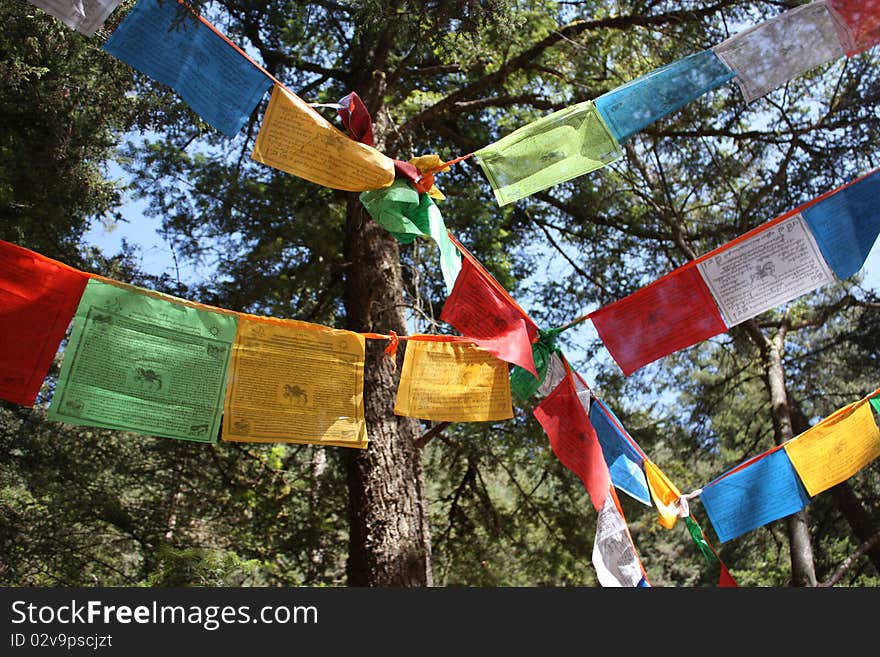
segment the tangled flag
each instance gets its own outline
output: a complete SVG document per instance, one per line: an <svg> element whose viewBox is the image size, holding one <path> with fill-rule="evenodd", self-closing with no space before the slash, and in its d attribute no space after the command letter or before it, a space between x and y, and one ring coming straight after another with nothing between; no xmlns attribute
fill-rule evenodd
<svg viewBox="0 0 880 657"><path fill-rule="evenodd" d="M227 136L233 137L239 133L253 110L273 82L268 74L201 17L196 15L183 3L170 0L139 0L102 48L107 52L157 81L174 89L192 109L208 123Z"/></svg>
<svg viewBox="0 0 880 657"><path fill-rule="evenodd" d="M350 138L301 99L283 86L275 84L251 157L260 162L328 188L358 192L390 186L395 178L394 161L372 147Z"/></svg>
<svg viewBox="0 0 880 657"><path fill-rule="evenodd" d="M451 293L444 304L440 318L454 327L463 335L502 360L522 367L538 377L532 353L532 342L537 339L538 329L534 322L503 288L459 242L450 236L453 242L462 254L462 267Z"/></svg>
<svg viewBox="0 0 880 657"><path fill-rule="evenodd" d="M513 417L512 403L507 364L485 351L468 342L460 341L440 341L425 339L433 336L408 336L394 411L398 415L438 421L463 422L492 421L504 420Z"/></svg>
<svg viewBox="0 0 880 657"><path fill-rule="evenodd" d="M63 22L68 27L88 36L93 36L104 23L116 7L120 4L122 0L27 0L32 4Z"/></svg>
<svg viewBox="0 0 880 657"><path fill-rule="evenodd" d="M368 447L363 398L364 378L365 340L362 335L306 322L240 315L238 319L238 330L232 350L229 381L225 397L222 437L224 441L244 442L316 444L360 448Z"/></svg>
<svg viewBox="0 0 880 657"><path fill-rule="evenodd" d="M65 350L58 382L48 413L50 420L86 426L92 426L202 442L217 442L230 353L236 332L236 315L204 310L159 293L149 293L132 286L90 279L75 314L71 337Z"/></svg>
<svg viewBox="0 0 880 657"><path fill-rule="evenodd" d="M10 243L0 241L0 398L25 406L32 406L59 348L88 281L87 274Z"/></svg>

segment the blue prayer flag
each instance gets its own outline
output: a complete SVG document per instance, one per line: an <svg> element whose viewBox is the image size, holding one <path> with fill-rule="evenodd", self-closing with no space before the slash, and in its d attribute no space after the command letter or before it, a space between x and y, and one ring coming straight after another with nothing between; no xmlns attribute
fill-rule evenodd
<svg viewBox="0 0 880 657"><path fill-rule="evenodd" d="M606 462L609 468L613 485L637 500L652 507L650 494L642 465L644 456L634 445L625 433L621 423L615 415L601 400L593 398L590 408L589 419L596 433Z"/></svg>
<svg viewBox="0 0 880 657"><path fill-rule="evenodd" d="M802 211L803 216L811 230L824 258L837 277L842 280L851 276L861 269L880 231L880 169Z"/></svg>
<svg viewBox="0 0 880 657"><path fill-rule="evenodd" d="M594 104L615 138L621 143L654 122L675 111L713 89L733 78L735 74L710 48L701 52L690 55L633 80L595 99Z"/></svg>
<svg viewBox="0 0 880 657"><path fill-rule="evenodd" d="M715 479L703 488L700 497L720 542L728 541L761 526L799 511L809 503L810 498L794 468L785 449L779 448L754 458Z"/></svg>
<svg viewBox="0 0 880 657"><path fill-rule="evenodd" d="M208 123L231 138L238 134L256 105L272 84L272 79L231 44L175 1L140 0L104 44L105 51L155 80L174 89L188 105Z"/></svg>

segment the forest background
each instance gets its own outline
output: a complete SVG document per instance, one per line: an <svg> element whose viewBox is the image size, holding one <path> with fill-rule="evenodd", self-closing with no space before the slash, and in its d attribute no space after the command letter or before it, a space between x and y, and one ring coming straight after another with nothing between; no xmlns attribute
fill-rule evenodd
<svg viewBox="0 0 880 657"><path fill-rule="evenodd" d="M596 514L580 481L557 461L531 412L537 399L516 402L514 419L498 423L453 424L422 441L431 424L393 415L397 372L382 358L383 343L368 341L365 396L370 449L225 443L206 445L47 422L45 414L61 354L34 409L0 402L0 584L8 586L347 586L598 586L591 560ZM177 96L101 50L105 34L85 38L24 1L1 0L0 103L6 126L0 138L0 237L87 271L223 308L361 331L455 333L438 319L446 294L431 241L402 245L370 219L354 194L326 189L249 159L268 93L241 134L230 140L202 122ZM500 208L478 166L470 159L437 176L445 224L543 328L558 325L624 296L693 258L877 166L880 135L878 48L827 64L748 105L731 81L628 140L623 161ZM445 160L470 152L549 112L589 99L801 3L791 2L424 1L300 2L200 2L207 19L307 102L333 102L355 90L372 113L377 148L398 160L435 152ZM814 292L624 377L588 326L562 334L559 345L649 456L683 492L698 488L733 465L782 442L877 387L878 317L876 287L858 276ZM698 500L692 510L740 586L879 585L880 480L877 462L812 500L806 510L720 545ZM714 586L719 572L704 561L681 523L668 530L657 523L657 512L622 495L621 502L637 549L653 586ZM146 226L158 226L172 259L153 267L140 244L101 249L100 232L116 224ZM108 34L134 3L125 2L104 26Z"/></svg>

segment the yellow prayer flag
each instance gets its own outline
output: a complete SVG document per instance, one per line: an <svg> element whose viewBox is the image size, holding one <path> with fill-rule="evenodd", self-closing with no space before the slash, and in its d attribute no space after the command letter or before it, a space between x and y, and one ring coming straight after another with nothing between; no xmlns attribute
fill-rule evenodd
<svg viewBox="0 0 880 657"><path fill-rule="evenodd" d="M439 421L466 422L505 420L513 416L507 363L468 342L444 342L408 340L394 410L399 415Z"/></svg>
<svg viewBox="0 0 880 657"><path fill-rule="evenodd" d="M394 181L395 173L393 160L372 147L354 140L337 128L301 99L281 85L275 85L252 154L254 160L329 188L358 192L387 187Z"/></svg>
<svg viewBox="0 0 880 657"><path fill-rule="evenodd" d="M670 530L675 524L679 516L676 504L681 495L679 490L654 463L645 458L643 465L650 493L658 511L660 524Z"/></svg>
<svg viewBox="0 0 880 657"><path fill-rule="evenodd" d="M363 379L365 340L360 334L303 322L241 315L231 358L224 410L222 440L241 442L284 442L366 448L368 443L364 416Z"/></svg>
<svg viewBox="0 0 880 657"><path fill-rule="evenodd" d="M812 428L786 443L784 447L805 488L811 497L847 479L880 455L880 430L876 424L870 404L865 399L845 406Z"/></svg>

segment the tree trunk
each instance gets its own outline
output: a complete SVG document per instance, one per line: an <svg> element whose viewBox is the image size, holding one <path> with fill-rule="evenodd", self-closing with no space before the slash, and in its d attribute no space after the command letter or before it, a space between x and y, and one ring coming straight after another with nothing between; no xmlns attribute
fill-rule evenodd
<svg viewBox="0 0 880 657"><path fill-rule="evenodd" d="M365 450L349 450L348 469L350 540L347 574L349 586L431 586L433 582L430 539L421 450L415 445L421 431L417 419L397 416L393 412L399 374L384 353L385 343L378 340L367 340L364 394L369 447ZM348 266L345 284L345 300L349 330L406 333L403 306L403 287L397 241L370 218L355 195L350 195L347 210L348 221L345 253Z"/></svg>
<svg viewBox="0 0 880 657"><path fill-rule="evenodd" d="M791 411L788 401L782 357L786 333L785 324L772 340L767 338L753 319L745 323L750 336L760 348L765 372L765 380L770 398L775 441L778 446L793 438ZM785 518L789 538L791 569L791 585L816 587L817 583L809 530L807 509L804 509Z"/></svg>

